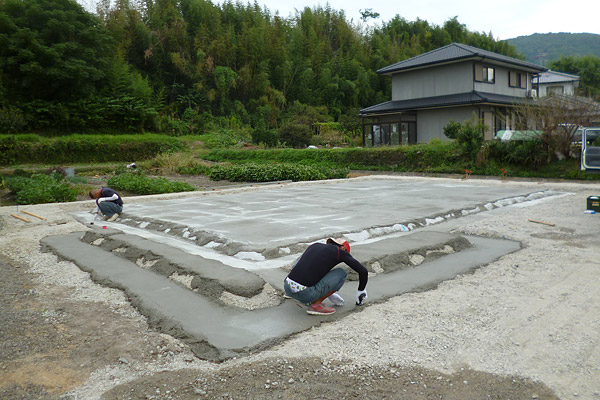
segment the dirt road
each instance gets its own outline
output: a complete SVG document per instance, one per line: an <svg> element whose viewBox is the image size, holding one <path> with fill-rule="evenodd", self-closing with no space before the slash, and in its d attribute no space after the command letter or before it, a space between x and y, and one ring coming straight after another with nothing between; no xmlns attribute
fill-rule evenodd
<svg viewBox="0 0 600 400"><path fill-rule="evenodd" d="M89 209L89 202L25 207L27 211L48 219L42 220L22 213L23 207L0 207L0 399L191 399L214 398L253 399L271 398L376 399L600 399L600 223L600 215L584 214L586 196L600 194L600 184L511 182L501 184L550 188L567 194L524 207L508 207L485 216L462 218L454 231L462 234L512 238L521 242L524 248L474 272L441 284L434 290L403 295L382 304L371 305L341 320L306 331L265 352L219 364L198 360L182 342L151 330L119 290L99 286L71 262L58 261L54 255L41 252L39 240L49 234L60 234L85 229L67 213ZM10 215L27 216L28 223ZM454 179L435 180L453 183ZM148 201L141 197L130 201Z"/></svg>

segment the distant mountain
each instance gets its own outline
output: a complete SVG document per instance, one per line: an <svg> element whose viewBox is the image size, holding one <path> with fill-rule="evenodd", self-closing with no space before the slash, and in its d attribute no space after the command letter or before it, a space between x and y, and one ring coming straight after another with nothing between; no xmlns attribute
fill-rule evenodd
<svg viewBox="0 0 600 400"><path fill-rule="evenodd" d="M537 33L529 36L521 36L507 40L508 44L515 46L518 52L524 55L528 61L541 65L545 65L551 61L557 60L562 56L581 56L592 55L600 58L600 35L588 33L553 33L541 34Z"/></svg>

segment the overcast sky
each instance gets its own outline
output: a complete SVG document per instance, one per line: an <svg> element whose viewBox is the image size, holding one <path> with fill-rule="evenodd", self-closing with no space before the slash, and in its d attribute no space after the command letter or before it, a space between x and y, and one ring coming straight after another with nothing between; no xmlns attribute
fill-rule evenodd
<svg viewBox="0 0 600 400"><path fill-rule="evenodd" d="M419 18L435 25L441 25L450 18L457 16L460 23L465 25L469 31L489 33L491 31L495 39L503 40L536 33L562 32L579 33L584 32L600 34L600 0L514 0L494 1L450 0L415 0L411 1L385 0L380 1L348 0L257 0L258 4L265 6L274 14L277 9L281 17L286 17L305 7L324 6L328 4L334 10L344 10L347 20L360 21L360 11L369 8L381 15L376 23L390 20L397 14L409 21L413 21ZM220 5L223 1L212 1Z"/></svg>

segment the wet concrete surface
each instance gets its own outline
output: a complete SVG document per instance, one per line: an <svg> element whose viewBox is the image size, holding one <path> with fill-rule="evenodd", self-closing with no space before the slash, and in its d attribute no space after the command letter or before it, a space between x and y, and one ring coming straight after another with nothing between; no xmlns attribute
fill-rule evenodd
<svg viewBox="0 0 600 400"><path fill-rule="evenodd" d="M404 230L413 226L429 225L439 220L459 217L466 213L483 211L534 198L548 196L548 192L531 192L519 187L459 181L455 184L397 180L398 179L355 179L307 184L280 185L244 191L214 193L204 196L127 205L125 210L126 216L121 222L135 227L150 225L157 231L179 236L203 245L210 243L218 250L229 255L252 259L247 253L259 253L267 258L279 255L290 246L316 241L328 236L345 236L354 241L360 241L372 237Z"/></svg>
<svg viewBox="0 0 600 400"><path fill-rule="evenodd" d="M91 228L91 232L47 237L42 244L60 257L74 262L101 284L122 289L154 328L184 339L199 357L218 361L266 348L294 334L326 321L341 318L358 308L353 304L356 282L348 282L340 292L347 302L334 315L323 317L308 316L296 301L278 296L278 303L262 308L250 310L223 302L221 296L225 291L247 299L270 286L281 295L283 280L290 266L308 244L334 236L344 236L351 242L353 255L370 270L368 289L370 305L407 292L431 288L440 282L471 271L520 248L520 244L509 240L461 236L444 231L445 223L462 217L555 195L551 192L531 192L525 187L463 183L437 185L422 181L407 182L394 179L355 179L221 192L194 196L185 199L159 200L127 205L120 219L112 223L93 221L91 214L81 213L75 216ZM171 279L175 275L187 277L187 284Z"/></svg>

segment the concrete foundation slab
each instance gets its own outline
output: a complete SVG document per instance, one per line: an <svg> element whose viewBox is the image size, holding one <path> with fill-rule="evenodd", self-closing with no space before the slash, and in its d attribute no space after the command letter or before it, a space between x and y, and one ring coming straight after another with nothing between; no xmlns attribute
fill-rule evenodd
<svg viewBox="0 0 600 400"><path fill-rule="evenodd" d="M430 288L443 281L474 270L520 248L520 244L509 240L461 236L432 228L462 217L559 194L551 191L529 192L517 186L494 186L463 182L439 184L386 178L382 179L359 179L284 185L198 194L188 198L150 201L125 205L124 214L115 222L94 222L90 213L80 213L75 216L90 228L90 232L48 237L42 241L45 247L62 258L70 260L89 272L97 283L122 289L154 328L182 339L188 343L199 357L218 361L264 348L318 324L340 318L358 309L353 303L357 282L348 282L339 292L347 301L333 316L319 317L306 315L303 305L281 296L283 280L293 262L310 243L341 235L351 242L352 254L369 269L369 303L380 302L403 293ZM232 305L222 300L225 294L254 299L269 288L279 294L275 303L253 309Z"/></svg>
<svg viewBox="0 0 600 400"><path fill-rule="evenodd" d="M464 216L555 195L552 191L529 192L514 186L495 186L459 181L455 184L399 180L391 178L374 179L357 179L260 187L249 190L231 190L182 199L164 200L126 205L119 229L136 234L135 229L145 230L162 237L157 240L166 241L175 238L194 245L194 249L185 249L208 258L223 260L220 255L231 256L249 263L239 262L240 267L251 269L266 259L276 259L288 254L299 253L310 243L334 236L343 236L353 243L399 232L408 231L441 223ZM77 215L83 223L89 223L91 215L84 213ZM181 242L172 245L182 246Z"/></svg>

